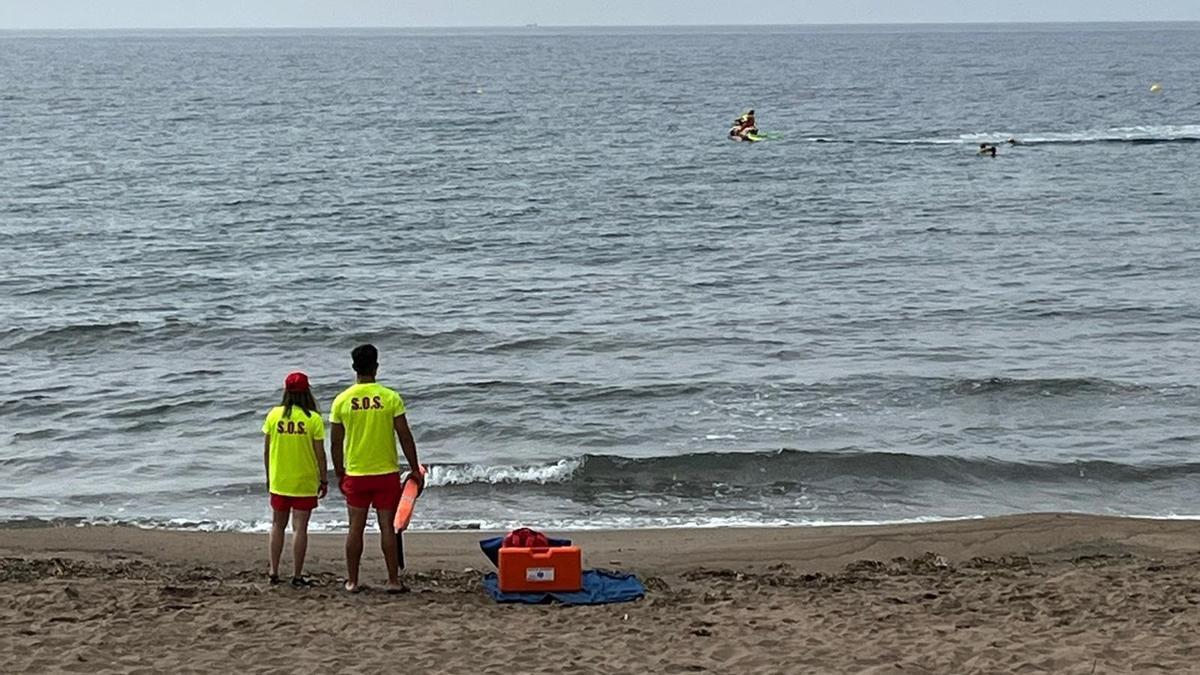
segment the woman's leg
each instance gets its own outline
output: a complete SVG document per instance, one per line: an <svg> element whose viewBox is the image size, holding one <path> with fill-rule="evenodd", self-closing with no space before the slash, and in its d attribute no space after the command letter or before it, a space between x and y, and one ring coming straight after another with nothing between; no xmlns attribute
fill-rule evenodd
<svg viewBox="0 0 1200 675"><path fill-rule="evenodd" d="M289 517L290 509L286 510L273 510L273 519L269 542L270 550L270 574L272 579L277 578L279 569L282 551L284 544L285 530Z"/></svg>
<svg viewBox="0 0 1200 675"><path fill-rule="evenodd" d="M294 571L293 578L298 579L302 577L307 547L307 532L311 511L293 509L291 517L293 536L293 563Z"/></svg>

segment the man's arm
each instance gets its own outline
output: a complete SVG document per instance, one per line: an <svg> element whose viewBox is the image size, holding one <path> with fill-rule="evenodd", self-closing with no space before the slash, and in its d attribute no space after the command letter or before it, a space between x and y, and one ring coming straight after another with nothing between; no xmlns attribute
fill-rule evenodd
<svg viewBox="0 0 1200 675"><path fill-rule="evenodd" d="M407 422L406 415L402 414L394 417L393 425L411 473L423 488L424 482L424 478L419 471L419 464L415 442L410 428Z"/></svg>
<svg viewBox="0 0 1200 675"><path fill-rule="evenodd" d="M343 454L344 430L344 426L340 423L331 423L331 445L330 450L332 457L335 474L339 481L344 477L345 473Z"/></svg>
<svg viewBox="0 0 1200 675"><path fill-rule="evenodd" d="M263 456L264 468L266 476L266 482L269 490L270 484L270 436L264 433L263 448Z"/></svg>

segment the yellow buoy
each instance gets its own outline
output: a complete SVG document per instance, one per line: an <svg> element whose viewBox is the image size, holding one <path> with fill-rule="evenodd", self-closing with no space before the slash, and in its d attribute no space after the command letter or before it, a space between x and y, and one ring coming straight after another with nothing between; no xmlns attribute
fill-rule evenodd
<svg viewBox="0 0 1200 675"><path fill-rule="evenodd" d="M1153 83L1150 87L1151 93L1161 93L1162 89L1162 85L1159 83Z"/></svg>

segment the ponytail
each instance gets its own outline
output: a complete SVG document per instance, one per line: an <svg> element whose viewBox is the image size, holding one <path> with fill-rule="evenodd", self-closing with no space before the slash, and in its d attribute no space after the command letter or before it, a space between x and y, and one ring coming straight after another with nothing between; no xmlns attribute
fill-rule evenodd
<svg viewBox="0 0 1200 675"><path fill-rule="evenodd" d="M307 415L311 415L320 412L316 401L310 389L304 389L303 391L295 392L285 390L281 404L284 408L283 414L283 418L290 419L293 407L299 407Z"/></svg>

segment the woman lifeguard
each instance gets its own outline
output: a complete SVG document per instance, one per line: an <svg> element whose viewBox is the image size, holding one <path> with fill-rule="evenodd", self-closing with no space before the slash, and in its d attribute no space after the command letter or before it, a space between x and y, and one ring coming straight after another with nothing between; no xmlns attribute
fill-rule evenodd
<svg viewBox="0 0 1200 675"><path fill-rule="evenodd" d="M293 372L286 377L282 402L268 413L263 425L263 458L268 482L273 519L270 537L270 582L279 583L279 568L286 528L290 517L293 531L293 570L292 585L297 587L310 585L302 575L307 546L307 531L311 511L318 505L318 499L326 496L328 488L326 458L323 442L324 425L306 375L301 372Z"/></svg>

